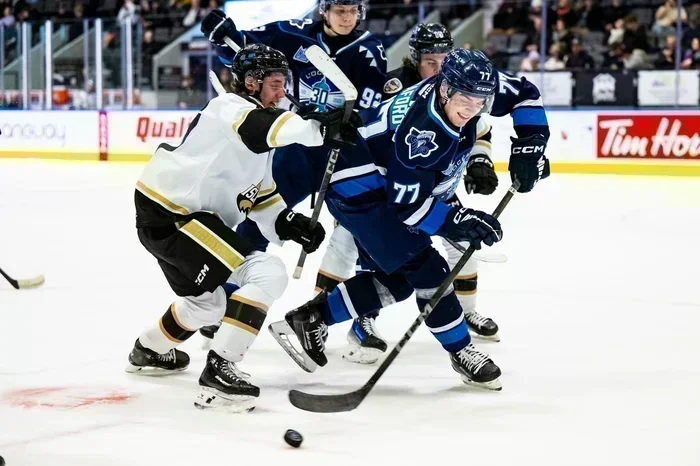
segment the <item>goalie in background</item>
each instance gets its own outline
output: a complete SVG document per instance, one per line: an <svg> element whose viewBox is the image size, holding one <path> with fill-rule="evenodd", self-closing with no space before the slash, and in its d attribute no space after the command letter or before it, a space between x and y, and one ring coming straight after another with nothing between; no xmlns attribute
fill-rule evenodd
<svg viewBox="0 0 700 466"><path fill-rule="evenodd" d="M262 44L252 44L242 49L234 58L232 66L236 91L213 98L193 120L180 145L161 144L142 173L135 190L136 225L140 242L157 260L171 288L178 296L159 321L142 332L129 355L127 371L140 374L177 372L188 368L189 356L176 348L202 327L224 320L206 359L206 365L199 380L200 392L194 404L200 408L220 408L234 412L252 410L260 391L237 366L261 329L268 309L284 292L288 281L285 266L277 256L255 250L252 244L232 229L247 217L257 223L266 238L279 245L287 239L300 243L307 253L315 251L325 237L322 225L310 228L310 219L289 209L277 191L271 172L274 149L291 144L334 147L340 141L352 141L356 134L356 120L342 123L342 110L312 113L304 118L275 107L283 98L289 75L288 61L280 52ZM223 286L228 281L240 286L228 299Z"/></svg>

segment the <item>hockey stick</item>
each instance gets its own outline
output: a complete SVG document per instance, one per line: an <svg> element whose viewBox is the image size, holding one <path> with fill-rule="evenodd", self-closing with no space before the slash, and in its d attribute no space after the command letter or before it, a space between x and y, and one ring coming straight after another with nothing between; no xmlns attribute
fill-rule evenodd
<svg viewBox="0 0 700 466"><path fill-rule="evenodd" d="M471 245L439 287L429 302L424 308L408 330L371 377L368 382L359 389L349 393L334 395L318 395L306 393L296 390L290 390L289 395L290 402L296 407L303 410L320 413L332 413L350 411L356 409L374 387L379 379L389 367L415 332L430 314L442 297L443 293L447 290L475 250ZM495 218L499 217L518 189L520 184L516 179L492 214Z"/></svg>
<svg viewBox="0 0 700 466"><path fill-rule="evenodd" d="M45 276L41 275L31 278L18 280L14 279L7 274L0 268L0 274L16 289L24 289L35 288L41 286L45 281Z"/></svg>
<svg viewBox="0 0 700 466"><path fill-rule="evenodd" d="M347 122L352 114L357 96L357 91L355 87L327 54L316 45L312 45L306 51L306 56L308 60L332 82L337 86L339 90L343 93L345 101L344 105L345 113L343 119ZM313 211L310 223L310 230L314 228L318 222L325 196L339 156L339 149L332 149L329 158ZM293 276L294 279L300 279L307 254L302 249Z"/></svg>

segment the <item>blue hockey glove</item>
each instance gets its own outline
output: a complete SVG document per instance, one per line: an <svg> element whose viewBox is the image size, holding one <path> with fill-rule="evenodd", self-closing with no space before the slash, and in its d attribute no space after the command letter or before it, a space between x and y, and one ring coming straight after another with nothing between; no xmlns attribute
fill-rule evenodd
<svg viewBox="0 0 700 466"><path fill-rule="evenodd" d="M221 46L225 45L224 41L224 37L228 37L232 39L237 30L233 20L227 17L221 10L214 9L206 15L201 24L201 31L214 45Z"/></svg>
<svg viewBox="0 0 700 466"><path fill-rule="evenodd" d="M498 220L492 216L484 212L466 208L457 209L453 208L448 215L444 223L437 234L457 242L468 242L477 250L481 249L481 243L491 246L502 239L503 233L501 226Z"/></svg>
<svg viewBox="0 0 700 466"><path fill-rule="evenodd" d="M489 195L496 191L498 184L498 178L495 172L493 163L488 156L481 154L470 156L466 169L466 173L464 177L464 182L467 193L471 193Z"/></svg>
<svg viewBox="0 0 700 466"><path fill-rule="evenodd" d="M545 155L546 141L542 135L535 134L524 138L515 138L511 137L511 154L509 166L511 181L515 181L516 177L520 182L520 187L517 192L525 193L531 191L539 180L546 178L550 175L550 171L549 162Z"/></svg>

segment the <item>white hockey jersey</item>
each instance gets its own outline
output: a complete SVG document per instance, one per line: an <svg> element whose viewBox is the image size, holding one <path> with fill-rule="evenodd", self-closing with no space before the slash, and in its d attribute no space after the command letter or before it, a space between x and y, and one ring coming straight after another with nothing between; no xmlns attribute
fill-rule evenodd
<svg viewBox="0 0 700 466"><path fill-rule="evenodd" d="M271 173L274 148L297 143L307 146L319 146L324 144L318 121L303 119L294 113L278 109L264 108L256 99L229 93L213 98L194 119L179 146L160 144L137 183L136 190L161 207L155 215L137 213L137 227L158 226L179 221L184 217L197 212L208 212L218 216L227 226L233 228L248 216L258 224L262 233L271 241L277 244L281 243L274 227L275 219L286 206L278 192Z"/></svg>

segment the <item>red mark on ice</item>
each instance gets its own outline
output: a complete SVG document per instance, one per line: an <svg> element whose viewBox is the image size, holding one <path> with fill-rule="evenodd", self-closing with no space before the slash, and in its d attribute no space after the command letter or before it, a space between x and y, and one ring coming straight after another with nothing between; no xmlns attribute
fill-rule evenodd
<svg viewBox="0 0 700 466"><path fill-rule="evenodd" d="M41 387L37 388L15 390L4 394L4 401L14 407L20 407L28 409L39 407L61 409L73 409L87 406L103 404L124 404L137 395L118 388L90 387Z"/></svg>

